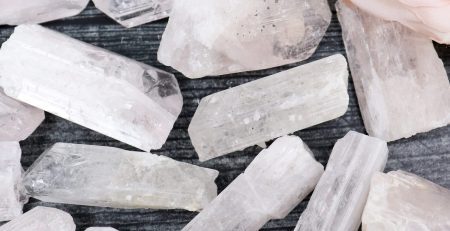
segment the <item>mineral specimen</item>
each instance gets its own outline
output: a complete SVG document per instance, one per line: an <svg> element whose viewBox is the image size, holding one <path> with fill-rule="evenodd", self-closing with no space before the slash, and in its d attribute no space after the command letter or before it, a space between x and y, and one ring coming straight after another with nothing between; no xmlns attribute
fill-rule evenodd
<svg viewBox="0 0 450 231"><path fill-rule="evenodd" d="M371 135L387 141L392 141L405 137L409 137L417 133L424 132L446 125L450 123L450 87L446 71L433 46L432 41L398 23L385 21L370 15L345 2L338 2L336 6L343 31L343 35L356 92L367 132Z"/></svg>
<svg viewBox="0 0 450 231"><path fill-rule="evenodd" d="M239 175L230 185L186 226L182 231L198 231L211 230L218 231L241 230L250 231L260 229L265 223L271 219L280 219L284 217L313 190L316 184L323 172L323 166L315 160L312 153L306 145L302 142L300 138L293 136L286 136L278 139L267 149L263 150L253 161L248 167L243 174Z"/></svg>
<svg viewBox="0 0 450 231"><path fill-rule="evenodd" d="M375 173L384 169L388 155L388 150L386 142L382 140L351 131L343 138L337 141L330 156L326 169L323 175L320 179L308 204L307 209L303 212L295 229L297 231L351 231L358 230L361 223L361 217L369 192L371 178Z"/></svg>
<svg viewBox="0 0 450 231"><path fill-rule="evenodd" d="M446 231L450 230L450 190L442 187L429 181L407 172L399 171L395 171L385 174L381 173L377 173L372 179L371 187L368 199L362 218L362 224L363 231L389 231L393 230L404 231L408 230L421 231Z"/></svg>
<svg viewBox="0 0 450 231"><path fill-rule="evenodd" d="M191 140L199 156L202 161L216 157L276 138L341 116L346 112L349 101L347 90L348 73L346 59L341 55L336 55L298 67L264 78L210 95L202 99L188 129Z"/></svg>
<svg viewBox="0 0 450 231"><path fill-rule="evenodd" d="M126 0L93 0L96 7L113 19L122 25L129 28L167 17L168 17L172 6L172 0L132 0L134 1Z"/></svg>
<svg viewBox="0 0 450 231"><path fill-rule="evenodd" d="M13 25L26 24L41 23L72 16L79 14L88 4L89 0L15 0L0 0L0 25L5 24Z"/></svg>
<svg viewBox="0 0 450 231"><path fill-rule="evenodd" d="M20 146L18 142L0 142L0 221L6 221L11 220L18 216L22 214L22 210L23 204L26 200L22 195L23 189L21 181L22 179L22 168L20 163L21 155L21 151Z"/></svg>
<svg viewBox="0 0 450 231"><path fill-rule="evenodd" d="M356 5L362 9L372 14L385 19L399 22L408 27L427 36L436 41L442 43L450 44L450 0L390 0L386 1L372 0L350 0Z"/></svg>
<svg viewBox="0 0 450 231"><path fill-rule="evenodd" d="M174 1L172 10L168 25L163 35L158 54L158 60L165 65L171 66L190 78L197 78L209 75L217 75L269 68L296 62L307 59L313 54L329 25L331 18L331 12L326 0L285 0L281 1L275 0L262 1L258 0L192 0L188 1Z"/></svg>
<svg viewBox="0 0 450 231"><path fill-rule="evenodd" d="M2 89L0 87L0 128L1 126L0 135L0 141L20 141L26 139L40 124L45 118L44 111L22 103L15 100L5 95Z"/></svg>
<svg viewBox="0 0 450 231"><path fill-rule="evenodd" d="M159 70L144 64L76 40L64 35L37 25L23 25L17 27L11 37L2 46L0 53L0 84L4 89L7 95L89 128L146 151L160 148L165 142L182 107L182 97L176 80L173 75Z"/></svg>
<svg viewBox="0 0 450 231"><path fill-rule="evenodd" d="M135 152L109 147L75 144L57 143L42 154L36 162L25 172L24 184L30 196L48 202L75 204L106 207L125 208L158 208L170 209L181 208L193 211L201 209L217 195L217 188L213 180L218 176L218 171L199 167L189 164L175 161L169 158L142 152Z"/></svg>
<svg viewBox="0 0 450 231"><path fill-rule="evenodd" d="M63 211L53 208L41 207L40 206L33 209L4 225L0 227L0 231L75 231L76 227L72 217L67 213Z"/></svg>
<svg viewBox="0 0 450 231"><path fill-rule="evenodd" d="M118 230L113 228L107 227L91 227L89 228L88 228L84 231L118 231Z"/></svg>

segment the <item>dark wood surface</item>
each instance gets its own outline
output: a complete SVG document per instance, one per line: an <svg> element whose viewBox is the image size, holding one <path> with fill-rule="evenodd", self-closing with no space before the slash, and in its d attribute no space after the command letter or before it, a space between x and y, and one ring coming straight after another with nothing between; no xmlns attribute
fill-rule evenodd
<svg viewBox="0 0 450 231"><path fill-rule="evenodd" d="M220 174L216 182L220 192L241 173L261 149L254 147L203 163L199 162L188 136L187 128L201 97L299 65L295 64L266 70L243 73L220 77L191 80L172 69L158 63L156 53L167 19L130 29L123 28L100 12L91 4L79 16L44 24L44 26L57 30L81 40L163 69L175 73L180 85L184 98L183 110L167 142L161 150L153 151L153 153L169 156L177 160L219 170ZM409 138L389 143L389 160L385 171L401 169L417 174L450 189L450 125ZM178 210L153 210L149 209L129 210L45 203L32 199L25 207L25 211L39 205L52 206L69 212L74 218L79 231L91 226L111 226L123 231L128 230L181 230L197 213ZM129 146L55 116L47 113L44 123L26 140L21 143L23 151L22 163L25 169L47 148L56 142L67 142L114 146L130 150L135 150ZM310 147L319 161L325 165L335 141L351 130L365 133L352 82L349 86L350 105L346 114L340 118L294 133L301 137ZM312 58L302 63L308 62L337 53L346 54L341 36L341 30L334 11L334 0L330 0L334 14L331 24L317 51ZM285 219L271 221L261 230L292 230L307 204L306 199L292 211ZM443 45L436 45L439 55L443 59L448 73L450 72L450 47ZM4 42L13 31L13 27L0 26L0 42Z"/></svg>

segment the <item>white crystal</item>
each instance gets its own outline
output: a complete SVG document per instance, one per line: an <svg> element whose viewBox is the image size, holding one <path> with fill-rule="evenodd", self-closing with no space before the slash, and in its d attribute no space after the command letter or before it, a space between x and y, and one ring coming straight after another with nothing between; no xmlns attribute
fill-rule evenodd
<svg viewBox="0 0 450 231"><path fill-rule="evenodd" d="M21 151L20 146L18 142L0 142L0 221L6 221L11 220L18 216L22 214L22 208L25 201L26 203L26 198L23 197L22 176L22 168L20 163L21 155Z"/></svg>
<svg viewBox="0 0 450 231"><path fill-rule="evenodd" d="M109 227L91 227L89 228L88 228L84 231L117 231L119 230Z"/></svg>
<svg viewBox="0 0 450 231"><path fill-rule="evenodd" d="M9 97L4 94L3 89L0 88L0 141L20 141L26 139L41 123L45 119L44 111L41 110L15 100Z"/></svg>
<svg viewBox="0 0 450 231"><path fill-rule="evenodd" d="M93 0L97 8L116 21L122 25L129 28L143 24L160 19L168 17L171 9L173 0L132 0L134 1L126 0Z"/></svg>
<svg viewBox="0 0 450 231"><path fill-rule="evenodd" d="M357 231L361 223L361 217L369 192L371 178L375 173L384 170L388 156L388 150L386 142L379 139L367 136L356 132L351 131L343 138L338 140L333 149L325 171L317 185L306 209L302 214L295 229L297 231Z"/></svg>
<svg viewBox="0 0 450 231"><path fill-rule="evenodd" d="M0 53L0 83L4 88L7 95L94 130L143 150L158 149L164 144L182 107L182 98L176 79L172 75L149 66L79 41L62 34L37 25L23 25L17 27L11 37L2 46Z"/></svg>
<svg viewBox="0 0 450 231"><path fill-rule="evenodd" d="M301 66L267 77L213 94L202 99L188 129L191 140L199 156L202 161L216 157L276 138L341 116L346 112L349 101L347 90L348 73L346 59L341 55L336 55Z"/></svg>
<svg viewBox="0 0 450 231"><path fill-rule="evenodd" d="M26 24L41 23L55 20L76 15L80 13L88 4L89 0L0 0L0 25L5 24L13 25Z"/></svg>
<svg viewBox="0 0 450 231"><path fill-rule="evenodd" d="M42 207L39 206L31 210L15 219L4 225L0 227L0 231L75 231L76 227L71 215L63 211L54 208Z"/></svg>
<svg viewBox="0 0 450 231"><path fill-rule="evenodd" d="M24 184L30 196L48 202L62 203L119 208L158 208L170 209L181 208L193 211L201 209L217 195L217 188L213 180L219 175L217 171L173 160L169 158L142 152L125 151L117 148L88 145L58 143L43 153L35 163L25 172Z"/></svg>
<svg viewBox="0 0 450 231"><path fill-rule="evenodd" d="M183 229L183 231L198 231L211 230L218 231L241 230L249 231L258 230L270 219L282 219L312 191L323 172L323 166L315 160L312 153L306 145L302 142L300 138L293 136L287 136L278 139L267 149L263 150L253 161L248 167L243 174L239 175L231 184Z"/></svg>
<svg viewBox="0 0 450 231"><path fill-rule="evenodd" d="M245 0L195 0L185 1L174 1L168 25L163 35L158 54L158 60L165 65L171 66L191 78L197 78L209 75L217 75L269 68L299 61L309 58L317 47L329 25L331 18L331 12L326 0L273 0L265 1Z"/></svg>
<svg viewBox="0 0 450 231"><path fill-rule="evenodd" d="M343 35L352 76L366 129L369 134L387 141L392 141L405 137L409 137L417 133L424 132L446 125L450 123L450 85L446 71L433 46L432 41L398 23L385 21L361 11L346 1L344 3L338 2L336 7L343 31Z"/></svg>
<svg viewBox="0 0 450 231"><path fill-rule="evenodd" d="M449 190L413 174L401 171L396 171L385 174L381 173L377 173L372 179L371 187L368 199L362 218L362 227L363 231L430 231L446 231L450 230L450 190Z"/></svg>

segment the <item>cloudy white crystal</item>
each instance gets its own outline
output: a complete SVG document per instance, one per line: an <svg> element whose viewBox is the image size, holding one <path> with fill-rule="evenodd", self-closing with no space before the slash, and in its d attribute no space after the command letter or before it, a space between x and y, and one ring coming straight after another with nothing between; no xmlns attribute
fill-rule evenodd
<svg viewBox="0 0 450 231"><path fill-rule="evenodd" d="M182 231L198 231L211 230L218 231L241 230L249 231L258 230L270 219L282 219L312 191L323 172L323 166L315 160L312 153L299 137L292 136L278 138L268 149L263 150L253 161L248 167L243 174L239 175L228 187L190 222Z"/></svg>
<svg viewBox="0 0 450 231"><path fill-rule="evenodd" d="M386 142L379 139L367 136L356 132L351 131L336 143L331 154L324 173L320 179L314 191L306 209L302 214L294 231L354 231L358 229L361 223L361 217L367 198L369 191L371 178L375 173L384 170L388 156L388 150Z"/></svg>
<svg viewBox="0 0 450 231"><path fill-rule="evenodd" d="M35 163L25 172L24 184L30 196L48 202L62 203L119 208L140 208L171 209L180 208L192 211L200 210L212 200L217 194L217 188L213 180L219 175L217 171L173 160L169 158L142 152L133 152L116 148L90 145L58 143L43 153Z"/></svg>
<svg viewBox="0 0 450 231"><path fill-rule="evenodd" d="M0 84L8 96L27 103L138 148L147 151L160 148L165 142L182 107L182 97L176 80L173 75L141 63L74 39L62 34L37 25L23 25L17 27L9 39L3 43L0 53Z"/></svg>
<svg viewBox="0 0 450 231"><path fill-rule="evenodd" d="M210 159L282 136L341 116L346 112L349 101L347 90L348 73L346 59L341 55L335 55L242 85L213 94L202 99L188 129L191 140L199 156L202 161Z"/></svg>
<svg viewBox="0 0 450 231"><path fill-rule="evenodd" d="M172 12L158 51L158 60L165 65L171 66L191 78L197 78L209 75L217 75L269 68L299 61L309 58L317 47L329 25L331 18L331 12L326 0L270 0L266 1L256 0L192 0L188 1L174 1Z"/></svg>

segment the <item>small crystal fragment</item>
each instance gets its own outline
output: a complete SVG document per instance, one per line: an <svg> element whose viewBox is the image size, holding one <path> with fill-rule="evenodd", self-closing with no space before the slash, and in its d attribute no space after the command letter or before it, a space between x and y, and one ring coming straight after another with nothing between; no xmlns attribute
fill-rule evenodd
<svg viewBox="0 0 450 231"><path fill-rule="evenodd" d="M25 187L31 196L46 202L64 203L93 206L121 208L142 208L171 209L180 208L192 211L200 210L217 195L217 188L213 180L219 175L217 171L173 160L169 158L142 152L125 151L117 148L77 144L57 143L43 153L35 163L25 172L24 183Z"/></svg>
<svg viewBox="0 0 450 231"><path fill-rule="evenodd" d="M164 18L168 17L172 6L172 0L136 0L132 1L126 0L93 0L97 8L116 21L122 25L129 28L133 27L153 21Z"/></svg>
<svg viewBox="0 0 450 231"><path fill-rule="evenodd" d="M182 107L182 97L176 80L173 75L108 51L74 39L62 34L37 25L21 25L16 28L10 39L3 43L0 53L0 83L8 96L42 109L49 112L143 150L158 149L164 144Z"/></svg>
<svg viewBox="0 0 450 231"><path fill-rule="evenodd" d="M336 55L301 66L267 77L213 94L202 99L188 129L191 140L199 156L201 161L213 158L279 137L341 116L346 112L349 101L347 90L348 73L346 59L341 55Z"/></svg>
<svg viewBox="0 0 450 231"><path fill-rule="evenodd" d="M344 40L352 76L365 126L369 135L389 141L410 137L418 133L425 132L440 127L445 126L450 123L450 85L446 71L434 48L432 41L396 22L385 21L360 10L347 1L339 1L336 6L342 27Z"/></svg>
<svg viewBox="0 0 450 231"><path fill-rule="evenodd" d="M76 227L71 215L65 212L58 209L38 206L39 207L33 208L33 209L0 227L0 231L75 231Z"/></svg>
<svg viewBox="0 0 450 231"><path fill-rule="evenodd" d="M119 230L109 227L91 227L89 228L88 228L84 231L117 231Z"/></svg>
<svg viewBox="0 0 450 231"><path fill-rule="evenodd" d="M331 18L331 13L327 0L283 0L257 1L227 0L195 0L185 1L181 0L173 2L173 7L168 24L164 33L158 53L158 60L165 65L171 66L190 78L198 78L210 75L214 76L253 70L265 69L305 60L313 54L329 26Z"/></svg>
<svg viewBox="0 0 450 231"><path fill-rule="evenodd" d="M371 178L375 173L383 170L386 164L388 154L388 150L386 142L379 139L367 136L356 132L351 131L343 138L338 140L334 147L324 173L320 179L317 185L306 209L302 214L294 231L350 231L357 230L361 223L361 217L369 192Z"/></svg>
<svg viewBox="0 0 450 231"><path fill-rule="evenodd" d="M362 227L363 231L386 231L399 230L430 231L446 231L450 230L450 190L415 175L402 171L394 171L386 174L382 173L377 173L372 179L371 188L365 209L362 218Z"/></svg>
<svg viewBox="0 0 450 231"><path fill-rule="evenodd" d="M299 137L292 136L286 136L278 139L267 149L263 150L253 161L248 167L243 174L239 175L223 192L200 212L182 231L198 231L211 230L218 231L241 230L249 231L258 230L267 222L271 219L279 219L283 218L303 200L314 188L323 172L323 166L315 160L312 153Z"/></svg>
<svg viewBox="0 0 450 231"><path fill-rule="evenodd" d="M0 25L6 24L10 25L29 24L41 23L55 20L76 15L83 11L90 0L16 0L0 0Z"/></svg>

